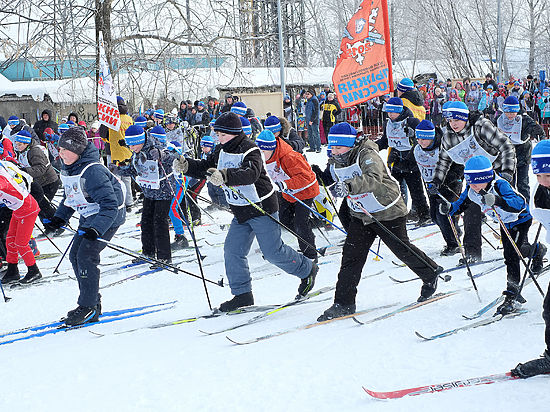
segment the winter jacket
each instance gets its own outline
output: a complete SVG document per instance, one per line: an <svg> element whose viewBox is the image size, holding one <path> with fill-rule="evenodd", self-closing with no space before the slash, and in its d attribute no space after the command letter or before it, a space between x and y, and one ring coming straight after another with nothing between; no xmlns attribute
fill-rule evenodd
<svg viewBox="0 0 550 412"><path fill-rule="evenodd" d="M379 221L390 221L407 215L407 208L401 195L399 186L396 180L391 177L382 159L379 155L377 145L369 139L364 139L354 147L351 150L348 163L344 165L337 163L334 158L329 159L329 163L333 168L338 169L356 164L360 167L362 174L353 177L345 181L348 187L350 195L356 195L360 194L371 193L374 198L385 209L375 212L371 212L371 215ZM355 207L349 199L347 201L350 208L351 215L362 220L365 224L369 224L373 222L369 216Z"/></svg>
<svg viewBox="0 0 550 412"><path fill-rule="evenodd" d="M521 144L515 144L513 141L516 153L517 166L528 166L531 162L531 153L532 149L531 138L539 139L545 139L545 133L541 126L537 123L528 115L520 113L516 117L521 117ZM506 115L502 114L497 121L497 125L503 133L507 133L503 130L501 123L507 121Z"/></svg>
<svg viewBox="0 0 550 412"><path fill-rule="evenodd" d="M445 101L445 97L442 93L438 96L434 95L433 99L430 103L430 112L432 116L441 115L442 113L442 108Z"/></svg>
<svg viewBox="0 0 550 412"><path fill-rule="evenodd" d="M0 164L1 171L0 176L0 203L14 212L11 218L25 218L30 214L40 210L36 201L30 193L30 176L28 180L22 176L22 172L11 162L2 161Z"/></svg>
<svg viewBox="0 0 550 412"><path fill-rule="evenodd" d="M80 174L86 166L92 163L99 163L88 167L81 176L80 180L86 200L91 203L97 203L99 206L99 212L88 217L80 216L79 228L94 228L101 236L108 230L119 226L123 224L125 220L124 194L121 183L104 165L100 164L99 151L93 144L89 142L85 150L76 162L71 165L62 165L62 174L69 176L74 176ZM67 222L76 210L64 205L66 197L64 193L64 197L57 210L55 216L60 218Z"/></svg>
<svg viewBox="0 0 550 412"><path fill-rule="evenodd" d="M58 181L58 175L52 166L49 161L48 156L45 152L46 149L41 146L38 142L31 140L31 142L23 152L17 152L17 159L20 164L20 168L34 178L33 181L42 186Z"/></svg>
<svg viewBox="0 0 550 412"><path fill-rule="evenodd" d="M388 164L393 174L394 173L405 172L405 173L417 170L417 166L412 149L401 151L392 148L389 153L388 158ZM417 118L413 116L412 112L409 108L405 107L398 117L394 122L400 122L406 119L405 126L405 132L408 136L411 147L415 146L416 140L415 133L415 129L419 122ZM387 132L387 124L392 121L388 118L384 123L382 139L381 137L376 143L380 151L389 147Z"/></svg>
<svg viewBox="0 0 550 412"><path fill-rule="evenodd" d="M52 117L52 112L47 109L42 112L40 120L35 123L33 128L40 141L44 141L44 131L47 127L53 129L55 133L58 133L58 124L54 121ZM46 114L50 117L48 121L44 121L43 118L44 114Z"/></svg>
<svg viewBox="0 0 550 412"><path fill-rule="evenodd" d="M109 143L110 154L112 163L126 162L132 155L132 153L128 147L122 146L118 143L125 138L125 132L128 127L134 123L132 118L126 114L120 114L121 124L119 131L116 131L105 126L106 125L101 125L99 131L102 138Z"/></svg>
<svg viewBox="0 0 550 412"><path fill-rule="evenodd" d="M457 133L448 127L442 138L441 149L437 166L435 170L433 183L439 185L444 181L453 161L447 152L468 138L473 134L476 142L490 155L496 157L493 163L493 169L499 173L506 173L513 177L516 169L516 159L514 147L506 135L505 135L487 119L481 116L480 112L472 112L470 116L465 128L461 131Z"/></svg>
<svg viewBox="0 0 550 412"><path fill-rule="evenodd" d="M302 153L305 146L305 141L298 135L296 131L286 119L282 117L278 117L281 124L281 128L280 137L288 144L292 147L292 149L299 153Z"/></svg>
<svg viewBox="0 0 550 412"><path fill-rule="evenodd" d="M496 198L494 208L505 225L509 229L519 224L532 219L526 199L513 188L505 179L496 176L489 184L484 192L495 194ZM449 213L451 216L457 213L463 213L466 208L470 203L474 202L480 205L482 212L486 213L498 223L498 219L493 213L492 208L483 203L481 196L467 185L458 200L451 204L451 209Z"/></svg>
<svg viewBox="0 0 550 412"><path fill-rule="evenodd" d="M173 198L176 185L175 177L172 170L172 166L175 155L164 148L153 138L146 133L146 140L141 150L137 153L133 153L128 165L121 168L119 167L120 174L123 176L132 176L136 178L143 175L145 170L148 170L145 162L149 160L153 160L158 150L159 158L159 164L158 171L160 182L160 187L156 189L140 185L144 195L146 198L156 200L164 200Z"/></svg>
<svg viewBox="0 0 550 412"><path fill-rule="evenodd" d="M303 155L294 151L291 146L286 143L281 139L277 137L277 146L270 159L266 161L268 173L272 180L276 182L280 182L284 181L289 191L297 198L301 200L311 199L317 196L320 192L315 173L312 170ZM287 201L291 203L297 202L296 200L283 192L282 197Z"/></svg>
<svg viewBox="0 0 550 412"><path fill-rule="evenodd" d="M12 141L7 137L0 135L0 160L4 160L8 157L15 158L15 152Z"/></svg>
<svg viewBox="0 0 550 412"><path fill-rule="evenodd" d="M261 152L254 142L242 133L225 144L217 145L212 154L205 159L201 160L195 159L188 159L189 165L186 175L200 179L205 178L207 169L217 167L221 151L232 154L246 154L242 160L241 164L231 168L226 168L226 183L223 187L227 197L235 194L227 186L254 185L256 191L261 201L257 203L266 213L272 214L278 211L278 201L276 192L274 190L272 182L266 172ZM242 206L230 204L230 207L235 217L239 223L243 223L252 218L264 215L251 205L244 205Z"/></svg>
<svg viewBox="0 0 550 412"><path fill-rule="evenodd" d="M336 116L342 111L335 97L333 100L325 100L321 107L323 111L323 115L322 122L326 124L334 124L336 121Z"/></svg>
<svg viewBox="0 0 550 412"><path fill-rule="evenodd" d="M307 100L305 110L306 122L308 126L310 122L319 122L319 114L320 108L319 101L317 97L318 96L312 96L311 98Z"/></svg>
<svg viewBox="0 0 550 412"><path fill-rule="evenodd" d="M424 120L426 115L426 111L423 105L423 98L419 91L415 89L412 90L408 90L399 97L402 99L404 106L410 109L415 117L420 120Z"/></svg>
<svg viewBox="0 0 550 412"><path fill-rule="evenodd" d="M294 121L294 113L292 101L287 102L283 100L283 111L284 117L288 122L293 123Z"/></svg>
<svg viewBox="0 0 550 412"><path fill-rule="evenodd" d="M99 129L95 134L92 130L90 130L86 132L88 141L92 142L97 149L101 151L105 149L105 143L101 137L99 133Z"/></svg>
<svg viewBox="0 0 550 412"><path fill-rule="evenodd" d="M35 131L22 120L21 120L19 124L17 125L11 130L11 134L9 136L11 141L14 142L15 135L20 131L23 130L27 131L31 135L32 139L38 142L40 142L40 141Z"/></svg>
<svg viewBox="0 0 550 412"><path fill-rule="evenodd" d="M192 112L191 115L189 119L189 123L191 126L195 125L199 125L208 126L210 122L210 117L209 113L205 110L201 111L197 111L193 116Z"/></svg>
<svg viewBox="0 0 550 412"><path fill-rule="evenodd" d="M246 120L247 118L251 124L252 130L252 136L256 137L259 133L263 131L263 127L260 121L256 116L255 113L252 108L248 107L245 116Z"/></svg>

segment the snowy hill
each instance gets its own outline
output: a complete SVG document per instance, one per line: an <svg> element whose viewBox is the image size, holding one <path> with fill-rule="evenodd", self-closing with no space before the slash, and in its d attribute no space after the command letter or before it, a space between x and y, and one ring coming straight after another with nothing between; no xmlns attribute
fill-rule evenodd
<svg viewBox="0 0 550 412"><path fill-rule="evenodd" d="M541 317L542 298L532 284L525 289L527 314L430 342L423 342L413 333L434 334L468 323L461 315L473 313L500 294L506 283L503 267L477 279L482 305L472 290L463 290L455 295L362 327L349 318L248 345L234 345L225 338L245 340L311 323L332 303L332 291L311 299L306 303L286 308L251 325L210 336L203 334L226 328L258 315L254 313L218 317L161 328L145 328L156 324L210 313L201 280L189 276L161 271L102 289L103 312L178 300L173 308L137 317L1 345L3 379L0 411L351 411L501 411L519 407L526 411L543 411L550 400L548 377L486 385L391 401L381 401L370 398L361 387L385 391L503 372L544 352L544 328ZM12 301L0 305L0 333L59 319L76 306L78 288L68 258L61 264L62 281L32 285L25 289L5 289ZM417 299L421 284L417 281L397 285L387 275L402 279L415 277L411 271L391 263L397 258L383 245L379 248L383 259L375 262L371 253L362 275L381 273L360 281L357 303L358 310L393 304L400 306L377 310L358 317L364 322ZM279 304L292 301L300 281L264 261L254 242L249 261L256 305ZM222 243L226 234L217 225L231 222L231 213L214 211L215 224L203 213L203 225L196 229L206 277L217 282L224 273ZM459 256L439 258L444 241L433 225L408 232L413 242L447 269L456 265ZM102 286L144 271L145 265L117 271L129 258L107 248L102 254ZM315 289L335 285L341 256L333 246L321 260ZM140 247L139 232L135 226L140 218L133 211L112 242L138 251ZM464 270L455 270L449 283L440 282L438 293L472 286ZM229 288L207 285L214 307L231 297ZM51 276L60 256L38 261L44 277ZM503 252L484 245L484 259L501 258ZM190 272L200 274L193 256L179 266ZM334 229L326 234L334 246L343 238L343 234ZM38 242L42 254L56 251L46 240ZM62 251L69 244L69 236L54 239ZM500 245L486 225L482 230L494 246ZM494 263L472 267L474 275L498 264ZM325 154L308 155L316 163L325 164ZM546 292L550 275L540 278L541 285ZM317 247L328 244L316 231ZM287 233L284 240L296 247L298 243ZM193 255L190 250L176 252L176 256ZM537 226L533 224L530 239L534 238ZM116 334L138 328L135 332Z"/></svg>

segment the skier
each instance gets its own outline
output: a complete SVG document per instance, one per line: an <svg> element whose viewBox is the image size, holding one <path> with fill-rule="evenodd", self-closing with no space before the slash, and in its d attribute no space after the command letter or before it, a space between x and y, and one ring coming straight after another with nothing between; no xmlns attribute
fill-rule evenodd
<svg viewBox="0 0 550 412"><path fill-rule="evenodd" d="M543 224L547 233L546 242L550 242L550 140L543 140L537 144L533 150L532 157L532 164L533 172L537 178L537 182L530 203L531 212L534 218ZM546 349L543 355L539 358L524 363L520 363L511 371L513 376L522 378L526 378L541 374L545 374L550 373L550 283L549 288L546 294L543 304L543 318L545 322L545 337Z"/></svg>
<svg viewBox="0 0 550 412"><path fill-rule="evenodd" d="M286 143L291 146L292 149L297 152L302 153L305 146L305 141L300 137L298 135L296 131L285 118L281 118L276 116L269 116L265 121L264 125L266 129L271 131L275 137L282 139Z"/></svg>
<svg viewBox="0 0 550 412"><path fill-rule="evenodd" d="M169 217L174 228L175 236L174 242L170 245L172 250L178 250L186 248L189 246L188 241L185 236L185 230L180 211L181 209L185 214L186 212L185 202L181 205L186 189L186 179L180 174L176 174L175 177L176 184L174 188L175 195L172 199L169 213ZM167 146L167 150L178 154L178 155L183 153L180 143L176 141L172 141Z"/></svg>
<svg viewBox="0 0 550 412"><path fill-rule="evenodd" d="M415 132L418 144L413 149L414 155L423 180L426 184L432 182L435 167L439 158L439 153L441 144L442 132L440 128L436 128L433 123L427 120L423 120L417 126ZM433 222L437 224L446 243L445 246L441 252L441 256L449 256L459 253L459 248L451 227L446 215L442 215L439 211L439 205L443 200L437 195L428 196L430 207L430 216ZM453 201L457 199L457 193L462 192L462 185L463 167L457 164L453 164L441 188L440 193L449 201ZM455 218L455 223L459 220Z"/></svg>
<svg viewBox="0 0 550 412"><path fill-rule="evenodd" d="M75 211L80 215L78 230L74 236L69 258L78 281L79 288L78 307L68 312L64 321L66 325L73 326L97 321L101 312L101 304L99 290L100 271L98 267L100 252L106 247L106 243L98 240L98 238L108 241L113 237L119 227L125 220L125 202L124 186L105 166L100 163L99 152L93 143L89 142L84 131L79 127L73 127L66 132L59 138L59 150L63 163L63 170L61 176L64 192L64 197L51 221L45 225L51 230L57 230L66 224Z"/></svg>
<svg viewBox="0 0 550 412"><path fill-rule="evenodd" d="M424 120L426 116L426 110L423 105L423 99L419 91L415 88L414 83L410 78L404 78L398 83L397 88L397 95L402 101L404 106L410 109L414 116L419 120Z"/></svg>
<svg viewBox="0 0 550 412"><path fill-rule="evenodd" d="M417 219L417 225L422 225L428 222L430 218L428 205L425 197L422 183L420 173L413 154L414 137L415 129L419 122L413 115L410 109L404 106L403 101L399 98L393 97L385 104L384 111L388 113L388 119L384 127L384 131L382 137L376 142L380 151L389 147L391 148L387 162L391 171L391 174L401 185L404 180L411 195L412 205L410 216Z"/></svg>
<svg viewBox="0 0 550 412"><path fill-rule="evenodd" d="M0 161L0 203L13 212L6 237L6 259L8 266L1 283L5 284L18 281L23 284L34 282L42 277L36 263L35 257L29 244L36 219L40 210L36 201L30 193L32 178L9 161ZM20 279L18 264L18 254L23 260L28 269L24 278Z"/></svg>
<svg viewBox="0 0 550 412"><path fill-rule="evenodd" d="M277 219L278 215L278 202L272 183L266 172L260 149L242 133L242 125L237 115L230 112L219 116L214 125L214 129L220 142L211 155L202 160L188 159L182 156L174 160L174 171L198 178L207 177L211 184L223 187L228 202L235 217L231 223L224 246L225 269L234 298L221 304L218 310L225 312L255 304L251 288L251 279L246 258L255 236L266 259L286 272L302 278L297 293L304 297L313 287L318 268L315 263L298 253L282 242L280 226L268 216L264 212ZM252 206L249 201L254 203L258 208ZM233 192L231 186L237 193Z"/></svg>
<svg viewBox="0 0 550 412"><path fill-rule="evenodd" d="M497 222L502 221L515 243L518 249L531 249L527 242L528 232L532 222L532 218L525 198L512 187L510 183L494 172L490 159L482 155L472 156L465 164L464 175L467 185L458 200L452 203L442 203L440 209L443 214L453 215L462 212L470 203L475 203L480 207L481 211ZM505 300L497 309L496 314L506 315L516 310L515 302L525 303L525 299L519 294L520 278L520 257L510 241L504 229L501 226L501 237L505 262L507 270L507 288L503 293ZM537 247L537 253L533 258L533 262L537 261L542 270L542 259L547 248Z"/></svg>
<svg viewBox="0 0 550 412"><path fill-rule="evenodd" d="M444 114L450 123L442 137L440 153L432 182L427 185L427 191L430 196L437 195L441 186L453 164L464 165L469 158L475 155L484 155L492 161L494 171L507 181L512 181L516 165L515 150L509 139L492 124L490 120L486 119L478 112L470 113L466 105L462 102L448 102ZM464 212L464 243L466 258L469 264L482 259L481 242L481 211L477 203L471 202ZM460 264L466 264L461 257Z"/></svg>
<svg viewBox="0 0 550 412"><path fill-rule="evenodd" d="M317 260L317 250L309 246L315 246L315 237L312 230L312 223L310 219L311 210L296 200L295 197L311 208L313 204L313 200L320 192L315 173L302 155L294 151L291 146L282 139L277 137L269 130L265 130L257 136L256 143L263 153L266 160L266 168L269 176L275 183L281 193L279 200L279 211L280 221L288 227L293 227L296 233L310 244L308 245L303 241L298 240L300 251L311 260Z"/></svg>
<svg viewBox="0 0 550 412"><path fill-rule="evenodd" d="M144 195L143 208L141 219L141 228L142 254L165 263L172 263L168 219L170 207L173 196L173 189L177 186L172 171L172 165L175 155L166 150L151 136L147 136L141 127L133 125L125 131L125 140L127 145L133 153L128 166L120 168L120 174L128 176L133 176L136 182L142 189ZM151 269L162 267L157 264L152 264ZM142 259L136 258L136 262Z"/></svg>
<svg viewBox="0 0 550 412"><path fill-rule="evenodd" d="M501 131L507 135L514 146L517 162L515 178L517 190L528 200L530 196L529 179L528 171L531 160L531 149L532 151L531 139L535 138L539 140L544 138L544 129L526 114L520 112L520 104L517 96L509 96L504 100L503 107L504 114L499 117L497 121L497 126Z"/></svg>
<svg viewBox="0 0 550 412"><path fill-rule="evenodd" d="M337 181L334 189L338 196L347 198L351 216L343 249L342 260L335 292L334 304L319 317L318 322L352 314L357 310L355 303L357 288L369 249L378 235L392 252L423 280L419 302L429 299L437 288L438 273L443 269L409 241L406 228L407 208L400 194L399 185L390 175L385 164L379 155L377 145L369 139L357 140L355 129L347 123L339 123L332 127L329 134L329 144L333 152L329 162Z"/></svg>

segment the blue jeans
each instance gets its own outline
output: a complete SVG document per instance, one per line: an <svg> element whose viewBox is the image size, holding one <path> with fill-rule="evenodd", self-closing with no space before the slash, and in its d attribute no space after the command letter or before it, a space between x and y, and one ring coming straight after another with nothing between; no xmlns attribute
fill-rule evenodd
<svg viewBox="0 0 550 412"><path fill-rule="evenodd" d="M232 295L238 295L252 291L251 280L247 257L255 236L266 260L286 272L302 279L308 276L312 268L312 261L297 252L282 241L281 236L281 227L267 216L252 218L241 224L233 217L224 245L225 268ZM271 215L278 220L278 212Z"/></svg>
<svg viewBox="0 0 550 412"><path fill-rule="evenodd" d="M315 150L320 150L321 148L320 134L319 127L319 121L312 121L314 122L310 126L308 121L308 140L310 148L310 149Z"/></svg>

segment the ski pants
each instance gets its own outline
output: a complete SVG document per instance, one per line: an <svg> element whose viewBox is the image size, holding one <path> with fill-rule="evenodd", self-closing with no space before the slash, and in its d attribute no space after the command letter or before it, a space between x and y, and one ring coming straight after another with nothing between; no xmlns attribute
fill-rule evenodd
<svg viewBox="0 0 550 412"><path fill-rule="evenodd" d="M501 227L500 231L503 248L504 262L507 269L507 290L514 292L518 292L521 276L520 258L505 232ZM528 232L532 222L532 219L529 220L516 225L507 229L518 249L521 250L523 244L528 242Z"/></svg>
<svg viewBox="0 0 550 412"><path fill-rule="evenodd" d="M405 181L411 197L412 205L411 210L414 210L420 216L426 216L430 213L424 192L424 188L420 173L417 167L417 170L404 172L396 171L392 171L392 175L401 185L403 181Z"/></svg>
<svg viewBox="0 0 550 412"><path fill-rule="evenodd" d="M545 328L545 340L547 348L548 353L550 353L550 285L549 283L547 294L546 292L545 298L543 304L543 313L542 315L545 322L546 327Z"/></svg>
<svg viewBox="0 0 550 412"><path fill-rule="evenodd" d="M452 229L447 215L442 215L439 211L439 206L443 201L437 196L429 197L430 209L430 216L433 222L437 224L441 231L442 236L446 243L447 247L458 247L458 244ZM457 216L453 216L452 218L456 227L458 219Z"/></svg>
<svg viewBox="0 0 550 412"><path fill-rule="evenodd" d="M69 254L69 258L78 281L79 291L78 305L88 307L93 307L99 303L99 287L100 271L98 267L100 260L100 253L107 245L103 242L97 240L91 241L76 233L73 238L73 243ZM119 227L109 228L100 238L110 241Z"/></svg>
<svg viewBox="0 0 550 412"><path fill-rule="evenodd" d="M281 223L292 229L307 242L298 239L299 249L304 255L310 259L317 259L317 250L307 245L306 242L315 247L315 237L313 233L310 217L311 211L306 207L298 202L292 203L287 201L281 196L279 199L279 214ZM313 199L307 199L302 201L311 208L314 200Z"/></svg>
<svg viewBox="0 0 550 412"><path fill-rule="evenodd" d="M343 249L341 265L338 277L334 302L346 305L355 304L357 289L370 248L378 235L386 246L420 278L425 282L432 282L435 278L438 265L423 252L409 241L406 228L406 217L401 217L392 220L379 222L384 226L394 235L390 235L374 222L365 225L361 219L352 216ZM395 238L402 240L403 244Z"/></svg>
<svg viewBox="0 0 550 412"><path fill-rule="evenodd" d="M464 231L463 243L466 255L470 255L475 256L481 259L482 255L481 246L481 237L482 213L479 205L474 202L470 202L463 215Z"/></svg>
<svg viewBox="0 0 550 412"><path fill-rule="evenodd" d="M297 252L283 242L281 236L281 226L267 216L260 216L249 219L243 223L239 223L236 218L233 218L224 243L224 255L226 275L233 295L239 295L251 291L251 279L247 258L255 236L265 259L286 272L302 279L308 277L312 268L312 261ZM278 212L270 215L278 220Z"/></svg>
<svg viewBox="0 0 550 412"><path fill-rule="evenodd" d="M18 256L19 254L27 266L31 266L36 263L34 255L29 245L35 222L40 210L36 201L31 195L28 195L21 209L13 212L6 238L6 259L7 263L18 264Z"/></svg>
<svg viewBox="0 0 550 412"><path fill-rule="evenodd" d="M176 188L176 197L172 199L169 214L170 219L174 228L175 235L184 235L184 224L182 218L180 214L180 209L185 213L184 209L180 207L181 202L185 192L185 188L179 182Z"/></svg>
<svg viewBox="0 0 550 412"><path fill-rule="evenodd" d="M517 189L519 193L523 195L525 199L529 202L530 196L529 175L529 171L530 163L525 164L517 165L516 169L516 173L514 175L514 179L515 183L514 185Z"/></svg>
<svg viewBox="0 0 550 412"><path fill-rule="evenodd" d="M154 257L165 260L171 260L171 255L170 240L168 218L171 203L171 199L167 199L157 200L148 198L144 198L142 215L141 220L141 229L142 253L147 256Z"/></svg>

